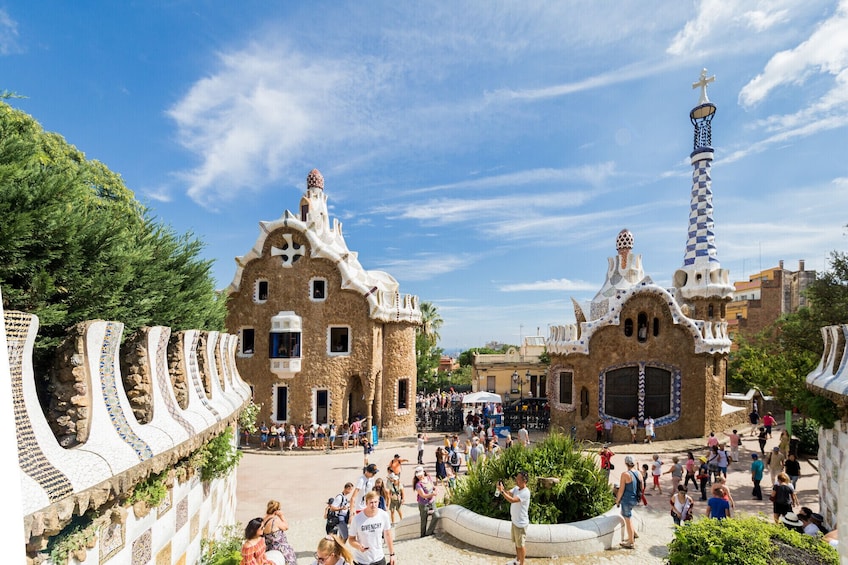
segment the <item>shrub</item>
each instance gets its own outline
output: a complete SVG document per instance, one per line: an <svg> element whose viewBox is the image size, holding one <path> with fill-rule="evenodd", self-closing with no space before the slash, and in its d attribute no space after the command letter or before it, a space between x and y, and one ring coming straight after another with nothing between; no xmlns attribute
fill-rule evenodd
<svg viewBox="0 0 848 565"><path fill-rule="evenodd" d="M530 476L528 484L532 494L529 512L531 523L544 524L567 523L583 520L600 515L610 509L614 502L614 496L605 475L599 470L594 457L582 454L570 437L560 434L550 434L548 438L530 450L517 445L503 451L500 456L469 466L469 474L459 478L451 501L481 515L504 520L509 519L509 503L502 497L494 497L497 481L502 479L508 488L514 484L513 479L519 470L526 470ZM560 481L548 489L541 486L539 479L544 477L555 477Z"/></svg>
<svg viewBox="0 0 848 565"><path fill-rule="evenodd" d="M148 504L149 507L154 508L160 505L167 496L168 492L168 488L166 484L168 472L167 470L158 474L149 476L135 485L129 498L127 503L132 504L138 501L142 501Z"/></svg>
<svg viewBox="0 0 848 565"><path fill-rule="evenodd" d="M796 532L754 516L717 520L705 518L675 529L674 538L669 545L668 565L775 565L788 562L786 558L791 558L790 563L803 563L811 565L838 565L838 555L835 549L817 538ZM797 558L803 555L803 562Z"/></svg>
<svg viewBox="0 0 848 565"><path fill-rule="evenodd" d="M818 440L818 433L821 426L817 420L808 417L805 421L793 422L792 429L793 436L797 437L799 441L798 447L799 453L806 454L817 454L819 445Z"/></svg>
<svg viewBox="0 0 848 565"><path fill-rule="evenodd" d="M201 542L201 565L239 565L241 562L241 548L243 541L243 530L241 524L236 524L229 526L223 527L219 538L209 540L204 538Z"/></svg>
<svg viewBox="0 0 848 565"><path fill-rule="evenodd" d="M201 480L206 481L226 477L237 465L243 454L232 446L233 432L232 427L227 427L222 433L214 438L192 455L192 461L200 470Z"/></svg>

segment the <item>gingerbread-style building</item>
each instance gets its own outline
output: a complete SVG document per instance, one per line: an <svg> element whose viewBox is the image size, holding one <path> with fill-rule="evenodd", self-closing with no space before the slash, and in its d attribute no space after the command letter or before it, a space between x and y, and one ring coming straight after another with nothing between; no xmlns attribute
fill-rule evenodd
<svg viewBox="0 0 848 565"><path fill-rule="evenodd" d="M300 200L297 215L287 210L278 220L260 223L260 235L247 255L236 258L238 268L229 290L227 327L240 338L236 359L238 370L254 390L254 401L262 406L259 418L267 422L302 424L342 422L363 416L386 437L411 435L415 433L414 408L416 385L415 330L422 320L416 296L400 295L398 282L386 272L364 270L354 252L348 249L338 219L330 225L323 176L315 169L307 176L307 189Z"/></svg>
<svg viewBox="0 0 848 565"><path fill-rule="evenodd" d="M711 122L717 107L706 98L706 84L711 81L704 72L693 86L702 88L699 103L689 114L695 129L695 143L690 157L693 168L688 233L683 264L673 276L673 288L663 288L644 275L641 255L633 254L634 237L627 229L620 232L616 241L617 256L610 258L605 284L589 304L574 303L576 324L552 326L546 345L551 361L547 382L552 425L568 429L575 427L579 438L592 438L598 417L614 420L614 441L630 441L627 421L636 416L641 429L646 418L654 419L657 439L703 436L713 430L722 430L728 422L742 421L746 408L727 404L725 385L727 356L731 347L724 310L734 291L727 270L720 268L715 245L710 167L714 155L711 145Z"/></svg>

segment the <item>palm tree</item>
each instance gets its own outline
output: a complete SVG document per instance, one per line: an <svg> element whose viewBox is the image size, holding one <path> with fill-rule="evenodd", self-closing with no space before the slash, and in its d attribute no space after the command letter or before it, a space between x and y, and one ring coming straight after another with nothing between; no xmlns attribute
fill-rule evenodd
<svg viewBox="0 0 848 565"><path fill-rule="evenodd" d="M440 336L438 332L444 322L439 314L436 306L429 302L421 302L420 307L422 315L422 324L419 329L419 333L427 337L430 342L434 345L439 342Z"/></svg>

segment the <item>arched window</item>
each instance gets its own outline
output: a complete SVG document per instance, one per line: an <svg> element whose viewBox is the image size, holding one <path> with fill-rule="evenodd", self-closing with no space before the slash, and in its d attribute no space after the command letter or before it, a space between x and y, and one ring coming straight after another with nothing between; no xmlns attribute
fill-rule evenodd
<svg viewBox="0 0 848 565"><path fill-rule="evenodd" d="M638 314L637 321L638 323L637 338L639 342L644 342L647 340L648 332L648 319L646 314L643 312Z"/></svg>
<svg viewBox="0 0 848 565"><path fill-rule="evenodd" d="M624 333L626 337L631 337L633 334L633 323L632 319L628 318L627 318L624 323Z"/></svg>
<svg viewBox="0 0 848 565"><path fill-rule="evenodd" d="M659 318L655 317L653 319L653 336L656 337L659 335L660 327L660 323Z"/></svg>
<svg viewBox="0 0 848 565"><path fill-rule="evenodd" d="M708 306L708 319L712 319L714 316L714 306L711 302Z"/></svg>

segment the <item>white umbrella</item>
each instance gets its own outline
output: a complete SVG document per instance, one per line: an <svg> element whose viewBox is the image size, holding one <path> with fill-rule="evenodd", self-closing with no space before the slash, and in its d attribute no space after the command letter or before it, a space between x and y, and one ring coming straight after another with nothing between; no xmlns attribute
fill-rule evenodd
<svg viewBox="0 0 848 565"><path fill-rule="evenodd" d="M488 403L502 403L501 395L484 391L479 391L479 392L468 394L463 397L463 404Z"/></svg>

